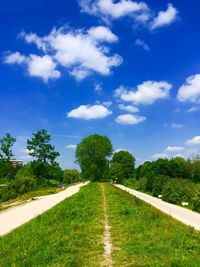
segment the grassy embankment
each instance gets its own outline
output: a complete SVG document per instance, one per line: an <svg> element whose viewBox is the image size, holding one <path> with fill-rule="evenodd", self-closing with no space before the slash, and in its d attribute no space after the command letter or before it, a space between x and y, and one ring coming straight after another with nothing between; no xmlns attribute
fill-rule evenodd
<svg viewBox="0 0 200 267"><path fill-rule="evenodd" d="M111 233L113 246L113 252L112 256L116 266L121 266L125 267L129 266L148 267L163 266L167 267L169 266L196 267L200 266L200 245L200 233L178 222L146 203L123 191L108 184L104 186L107 199L109 220L112 227Z"/></svg>
<svg viewBox="0 0 200 267"><path fill-rule="evenodd" d="M102 240L103 230L103 216L102 193L100 185L93 183L86 186L76 195L66 200L54 208L4 237L0 241L0 266L15 266L19 267L30 266L71 266L75 267L84 266L90 267L95 266L101 266L103 250ZM113 259L113 266L120 267L136 266L141 267L152 267L156 266L163 267L177 266L190 267L196 267L200 266L200 233L180 223L131 195L109 184L103 184L105 192L107 205L109 224L111 227L111 235L113 247L112 257Z"/></svg>
<svg viewBox="0 0 200 267"><path fill-rule="evenodd" d="M39 267L50 266L99 266L102 260L103 249L102 244L103 222L102 193L99 185L94 183L86 186L77 194L71 197L44 214L34 219L30 222L0 239L0 266L4 267L11 266L23 267L26 266L35 266Z"/></svg>

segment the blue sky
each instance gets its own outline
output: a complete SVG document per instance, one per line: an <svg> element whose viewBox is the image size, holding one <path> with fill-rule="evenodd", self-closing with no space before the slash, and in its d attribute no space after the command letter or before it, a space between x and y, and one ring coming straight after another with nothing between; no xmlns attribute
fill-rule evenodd
<svg viewBox="0 0 200 267"><path fill-rule="evenodd" d="M200 34L199 26L200 22L199 12L200 4L197 0L187 1L135 1L87 0L71 1L67 0L15 1L8 0L2 3L0 12L1 56L0 71L1 75L0 86L0 137L9 132L18 139L14 149L16 157L25 160L29 160L26 148L26 139L31 137L31 133L45 127L50 133L56 148L61 154L59 161L64 168L75 167L74 160L75 145L84 137L94 133L107 134L111 139L115 150L120 149L129 150L137 159L137 164L159 157L171 157L178 155L188 157L200 152L200 126L199 122L200 110Z"/></svg>

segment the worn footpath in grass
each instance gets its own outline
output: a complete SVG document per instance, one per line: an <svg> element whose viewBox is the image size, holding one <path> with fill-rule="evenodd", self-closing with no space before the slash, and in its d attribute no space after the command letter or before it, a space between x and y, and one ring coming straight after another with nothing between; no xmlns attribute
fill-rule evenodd
<svg viewBox="0 0 200 267"><path fill-rule="evenodd" d="M71 266L75 267L84 266L99 266L102 261L103 249L102 243L103 223L102 194L100 185L93 183L82 188L80 192L66 200L52 209L32 220L32 221L8 234L0 239L0 267L14 266L25 267L35 266L39 267L50 266Z"/></svg>
<svg viewBox="0 0 200 267"><path fill-rule="evenodd" d="M112 226L111 233L113 248L112 256L115 266L123 267L130 266L146 267L165 266L200 267L200 233L180 223L151 206L129 194L109 184L104 185L107 200L109 221L111 226Z"/></svg>

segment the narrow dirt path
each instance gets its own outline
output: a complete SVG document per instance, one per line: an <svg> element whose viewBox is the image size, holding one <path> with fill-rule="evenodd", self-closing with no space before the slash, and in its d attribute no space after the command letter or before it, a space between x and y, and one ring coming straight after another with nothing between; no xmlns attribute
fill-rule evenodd
<svg viewBox="0 0 200 267"><path fill-rule="evenodd" d="M35 217L41 214L49 209L53 207L65 199L71 196L79 191L81 187L87 184L87 181L86 183L82 183L72 186L71 186L65 190L60 192L56 194L39 197L35 200L27 203L27 204L20 206L18 206L2 212L0 212L0 236L2 236L8 233L18 227L29 221Z"/></svg>
<svg viewBox="0 0 200 267"><path fill-rule="evenodd" d="M112 267L112 255L111 257L112 250L111 235L110 231L111 227L109 224L107 208L107 204L104 187L101 183L100 185L102 190L103 197L103 201L104 219L104 231L103 236L104 252L103 257L104 255L104 259L101 265L101 267Z"/></svg>
<svg viewBox="0 0 200 267"><path fill-rule="evenodd" d="M185 224L189 226L191 226L195 229L200 231L200 214L192 211L188 209L163 201L155 197L153 197L149 195L129 188L122 185L120 185L116 184L115 186L125 191L150 204L165 213Z"/></svg>

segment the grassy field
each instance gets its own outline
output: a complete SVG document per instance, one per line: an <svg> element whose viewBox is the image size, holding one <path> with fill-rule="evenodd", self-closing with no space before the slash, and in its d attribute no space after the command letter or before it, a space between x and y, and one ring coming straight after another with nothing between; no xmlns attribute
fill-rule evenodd
<svg viewBox="0 0 200 267"><path fill-rule="evenodd" d="M79 193L66 200L49 211L33 220L29 223L17 229L3 238L0 238L0 266L3 267L13 266L26 267L35 266L39 267L50 266L78 266L99 266L102 259L103 249L102 244L103 220L102 193L99 185L93 183L81 189Z"/></svg>
<svg viewBox="0 0 200 267"><path fill-rule="evenodd" d="M112 227L111 233L113 246L113 252L112 256L116 266L123 267L129 266L148 267L160 266L170 267L174 266L191 267L196 267L200 266L200 234L191 228L180 223L131 195L123 191L108 184L104 184L107 201L110 224Z"/></svg>

